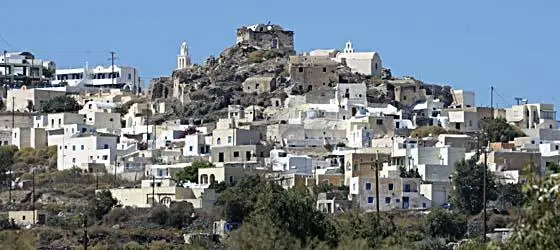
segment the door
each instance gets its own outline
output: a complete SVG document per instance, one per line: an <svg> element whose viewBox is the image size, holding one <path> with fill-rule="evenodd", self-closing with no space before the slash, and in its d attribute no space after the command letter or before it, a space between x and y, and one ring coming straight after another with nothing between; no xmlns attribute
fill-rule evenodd
<svg viewBox="0 0 560 250"><path fill-rule="evenodd" d="M409 197L402 197L402 208L404 209L408 209L409 207Z"/></svg>
<svg viewBox="0 0 560 250"><path fill-rule="evenodd" d="M218 156L219 160L218 158L218 162L224 162L224 153L222 152L220 152Z"/></svg>

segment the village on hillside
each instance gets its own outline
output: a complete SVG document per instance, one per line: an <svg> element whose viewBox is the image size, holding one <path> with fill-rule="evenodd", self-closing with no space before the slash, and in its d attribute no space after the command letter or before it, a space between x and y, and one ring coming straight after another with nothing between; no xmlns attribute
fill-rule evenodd
<svg viewBox="0 0 560 250"><path fill-rule="evenodd" d="M504 243L514 230L510 223L496 223L492 216L507 218L511 207L521 204L503 192L505 186L518 188L538 176L555 176L560 169L560 134L554 105L517 98L512 107L500 108L491 103L481 105L473 91L427 83L412 76L395 76L384 66L381 54L376 51L356 51L351 40L337 48L320 48L310 51L295 51L294 31L270 23L238 27L235 42L217 56L211 56L201 64L193 64L187 42L178 42L178 55L168 55L178 65L169 75L153 79L142 79L137 67L114 64L89 65L79 68L58 68L54 61L39 58L31 52L4 51L0 56L0 80L2 84L0 130L1 207L12 226L42 232L48 228L60 228L47 241L42 233L38 240L45 246L92 246L117 233L100 229L81 238L82 230L91 230L106 225L113 231L143 227L123 219L139 218L156 208L169 217L161 222L150 220L152 224L168 225L170 218L181 218L175 238L165 242L186 244L203 236L214 235L224 238L243 227L252 210L239 204L245 199L263 202L255 189L242 189L254 182L271 182L285 190L310 189L313 209L323 216L348 216L356 211L373 215L383 213L422 217L437 208L446 211L461 209L484 225L479 235ZM460 236L443 236L445 243L456 243L473 232L471 223ZM282 192L264 184L254 184L258 189L273 193ZM219 209L230 211L223 216L203 216ZM151 236L149 240L164 240L167 236ZM141 243L140 236L126 238ZM92 207L96 208L89 217L85 216ZM98 205L107 201L110 205L105 207ZM72 237L66 229L76 232Z"/></svg>

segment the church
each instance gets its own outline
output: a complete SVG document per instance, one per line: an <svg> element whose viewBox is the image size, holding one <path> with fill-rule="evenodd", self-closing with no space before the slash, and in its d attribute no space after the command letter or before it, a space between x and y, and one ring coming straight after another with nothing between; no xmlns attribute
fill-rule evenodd
<svg viewBox="0 0 560 250"><path fill-rule="evenodd" d="M191 66L192 65L191 58L189 54L189 51L187 43L185 41L181 44L180 49L180 53L177 58L177 70L182 70L187 68Z"/></svg>

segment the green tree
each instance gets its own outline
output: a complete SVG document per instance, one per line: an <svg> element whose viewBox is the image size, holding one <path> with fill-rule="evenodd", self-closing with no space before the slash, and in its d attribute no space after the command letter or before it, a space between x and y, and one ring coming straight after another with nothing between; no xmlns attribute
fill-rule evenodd
<svg viewBox="0 0 560 250"><path fill-rule="evenodd" d="M525 201L525 195L522 190L522 184L498 184L496 189L497 193L497 205L502 209L507 209L513 207L518 207L522 206Z"/></svg>
<svg viewBox="0 0 560 250"><path fill-rule="evenodd" d="M104 215L108 213L113 207L117 205L118 201L112 197L111 191L107 190L103 190L95 194L95 198L90 201L88 206L89 210L89 215L94 218L98 220L102 219Z"/></svg>
<svg viewBox="0 0 560 250"><path fill-rule="evenodd" d="M487 201L496 199L496 188L494 180L494 177L491 172L485 169L484 165L478 165L472 160L467 161L463 160L455 164L455 172L452 179L454 188L452 192L452 205L464 212L471 215L478 214L483 208L483 187L484 183L483 178L484 173L486 170L486 195Z"/></svg>
<svg viewBox="0 0 560 250"><path fill-rule="evenodd" d="M467 221L465 216L456 212L445 210L441 208L435 208L430 211L427 217L425 222L424 227L425 232L433 237L444 237L450 240L454 240L461 239L467 231Z"/></svg>
<svg viewBox="0 0 560 250"><path fill-rule="evenodd" d="M219 206L222 217L229 222L243 222L250 213L253 212L260 193L263 192L266 182L262 180L259 176L252 176L245 178L238 182L233 186L228 188L221 193L216 203ZM281 187L277 186L273 186L273 192L279 192L283 191Z"/></svg>
<svg viewBox="0 0 560 250"><path fill-rule="evenodd" d="M507 249L560 249L560 226L560 213L560 203L558 203L560 196L559 185L560 187L560 179L556 177L538 177L533 174L529 175L527 183L524 185L523 190L527 198L520 221L517 224L514 232L508 243Z"/></svg>
<svg viewBox="0 0 560 250"><path fill-rule="evenodd" d="M346 240L357 241L365 240L367 243L368 249L375 249L379 247L383 239L388 237L394 233L397 229L397 227L389 217L385 216L378 218L375 213L365 213L357 211L352 211L342 214L337 217L335 222L339 237L342 243Z"/></svg>
<svg viewBox="0 0 560 250"><path fill-rule="evenodd" d="M265 218L261 220L252 220L245 223L237 230L231 233L226 242L228 249L236 250L253 249L263 250L268 249L286 250L297 249L301 249L301 244L298 239L282 228L278 228L272 225L275 223L268 218Z"/></svg>
<svg viewBox="0 0 560 250"><path fill-rule="evenodd" d="M17 146L11 145L0 146L0 177L6 185L9 185L9 175L7 174L10 170L12 165L14 162L14 156L18 150Z"/></svg>
<svg viewBox="0 0 560 250"><path fill-rule="evenodd" d="M272 223L271 226L284 229L297 238L302 243L306 242L310 239L317 239L321 241L326 241L332 245L335 244L336 237L334 227L326 218L324 214L315 209L316 204L315 199L311 197L308 188L295 188L287 190L279 189L280 186L276 183L271 182L267 182L264 188L264 191L260 193L255 207L255 211L250 215L250 220L259 220L270 219Z"/></svg>
<svg viewBox="0 0 560 250"><path fill-rule="evenodd" d="M180 229L188 225L192 222L193 218L191 216L194 212L194 208L192 204L187 202L173 202L168 209L166 206L156 206L151 209L149 220L162 226L169 227L179 228Z"/></svg>
<svg viewBox="0 0 560 250"><path fill-rule="evenodd" d="M213 167L215 166L211 163L207 161L199 160L197 160L192 162L190 166L186 166L184 169L177 173L176 178L178 181L182 181L184 182L189 181L194 183L198 183L198 169L203 168L208 168Z"/></svg>
<svg viewBox="0 0 560 250"><path fill-rule="evenodd" d="M485 145L488 141L493 142L507 142L511 141L515 138L525 136L525 134L518 128L508 124L505 118L497 118L495 119L486 119L482 121L482 127L485 134L484 143Z"/></svg>
<svg viewBox="0 0 560 250"><path fill-rule="evenodd" d="M73 112L77 111L81 109L81 107L76 100L76 99L70 96L66 95L62 96L58 96L51 99L42 106L42 112L47 113L71 112Z"/></svg>

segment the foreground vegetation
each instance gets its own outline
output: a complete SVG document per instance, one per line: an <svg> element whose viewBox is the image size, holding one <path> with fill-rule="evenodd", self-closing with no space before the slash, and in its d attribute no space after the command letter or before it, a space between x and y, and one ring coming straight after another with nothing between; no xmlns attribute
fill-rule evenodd
<svg viewBox="0 0 560 250"><path fill-rule="evenodd" d="M452 181L455 187L452 196L452 209L433 208L429 213L420 211L369 213L353 210L340 214L325 214L315 210L317 191L345 192L346 190L331 186L301 187L285 190L278 183L255 176L243 180L232 186L224 186L219 189L220 193L215 209L208 211L200 211L193 208L191 204L183 202L172 203L170 207L159 206L147 208L120 207L108 191L95 193L95 187L108 188L134 184L119 180L105 173L96 178L76 170L56 171L53 164L54 149L38 150L27 149L19 150L9 147L0 147L0 167L4 169L18 169L16 176L25 179L31 178L29 171L32 167L36 169L35 180L37 187L35 195L37 209L47 212L47 224L31 229L20 229L4 217L0 221L0 242L14 242L1 249L27 249L78 248L83 245L84 223L87 219L88 246L93 249L449 249L454 242L464 241L458 249L480 249L485 246L491 249L560 249L560 241L556 238L558 219L557 206L559 180L555 178L531 178L524 188L513 184L503 185L495 183L492 174L488 172L487 193L492 209L488 211L487 232L503 227L516 227L517 231L509 242L482 242L483 226L481 213L483 205L482 192L484 168L473 161L458 162ZM222 241L204 236L194 238L190 245L185 243L183 234L212 233L213 222L220 219L240 223L240 227ZM2 204L3 210L30 209L32 193L28 190L13 190L17 202L7 206ZM200 162L180 174L185 181L192 181L198 168L209 166L204 162ZM4 188L0 196L4 200L7 192Z"/></svg>

